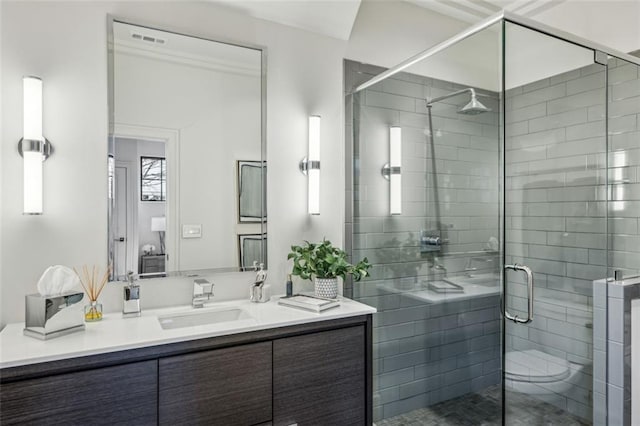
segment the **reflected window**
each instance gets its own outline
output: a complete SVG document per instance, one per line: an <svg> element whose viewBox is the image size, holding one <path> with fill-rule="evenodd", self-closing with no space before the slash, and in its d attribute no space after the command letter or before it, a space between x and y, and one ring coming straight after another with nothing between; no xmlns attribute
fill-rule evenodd
<svg viewBox="0 0 640 426"><path fill-rule="evenodd" d="M164 157L141 157L140 166L141 197L141 201L166 201L166 161Z"/></svg>

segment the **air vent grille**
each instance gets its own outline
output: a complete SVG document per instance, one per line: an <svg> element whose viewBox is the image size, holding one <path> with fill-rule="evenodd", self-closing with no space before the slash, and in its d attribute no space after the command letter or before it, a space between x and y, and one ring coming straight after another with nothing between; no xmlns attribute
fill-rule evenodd
<svg viewBox="0 0 640 426"><path fill-rule="evenodd" d="M166 44L166 40L164 39L151 36L140 33L131 33L131 37L136 40L146 42L146 43L157 44L163 45Z"/></svg>

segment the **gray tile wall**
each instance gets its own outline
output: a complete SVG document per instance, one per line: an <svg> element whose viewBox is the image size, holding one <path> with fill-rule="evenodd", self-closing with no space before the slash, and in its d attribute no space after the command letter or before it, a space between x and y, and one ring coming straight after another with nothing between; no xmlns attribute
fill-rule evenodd
<svg viewBox="0 0 640 426"><path fill-rule="evenodd" d="M358 300L376 307L379 311L374 320L374 419L386 418L478 390L500 382L500 349L499 298L497 294L458 302L429 303L419 297L424 281L463 274L466 268L475 268L474 274L497 271L498 255L485 250L490 237L498 238L498 145L498 102L495 94L480 99L494 111L476 116L458 115L456 109L468 101L468 97L453 98L433 106L434 146L430 143L425 97L435 97L463 88L455 84L401 73L347 99L347 147L357 140L347 158L347 174L354 163L357 172L346 191L353 191L353 210L347 213L346 238L356 259L367 256L374 265L371 279L344 287ZM381 166L389 161L388 128L394 125L402 126L403 160L403 212L401 216L389 216L389 184L381 175ZM346 91L383 70L376 67L345 61ZM422 232L440 236L447 241L440 251L421 253L419 241ZM346 199L351 203L351 192Z"/></svg>

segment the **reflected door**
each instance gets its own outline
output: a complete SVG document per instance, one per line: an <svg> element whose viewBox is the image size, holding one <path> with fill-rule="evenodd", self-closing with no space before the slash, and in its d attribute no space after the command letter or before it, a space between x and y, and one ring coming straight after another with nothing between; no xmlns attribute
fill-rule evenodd
<svg viewBox="0 0 640 426"><path fill-rule="evenodd" d="M504 170L504 331L505 335L504 362L505 424L591 424L593 408L593 312L592 281L606 277L606 66L593 61L596 52L508 22L505 27Z"/></svg>
<svg viewBox="0 0 640 426"><path fill-rule="evenodd" d="M114 274L117 277L124 277L129 270L137 274L137 269L131 269L136 266L133 260L133 254L130 248L133 242L132 224L130 223L127 206L130 201L129 187L128 182L129 171L127 166L122 165L115 166L114 187L114 194L115 200L114 207L113 230L114 263L115 267Z"/></svg>

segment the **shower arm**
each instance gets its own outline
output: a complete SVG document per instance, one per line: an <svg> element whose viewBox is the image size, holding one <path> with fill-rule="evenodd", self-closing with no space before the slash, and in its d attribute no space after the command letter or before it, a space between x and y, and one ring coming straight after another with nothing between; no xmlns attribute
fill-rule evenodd
<svg viewBox="0 0 640 426"><path fill-rule="evenodd" d="M433 104L442 100L450 98L468 92L470 92L472 98L476 98L476 93L474 89L472 88L465 88L442 96L431 99L431 100L427 99L427 107L429 107Z"/></svg>

